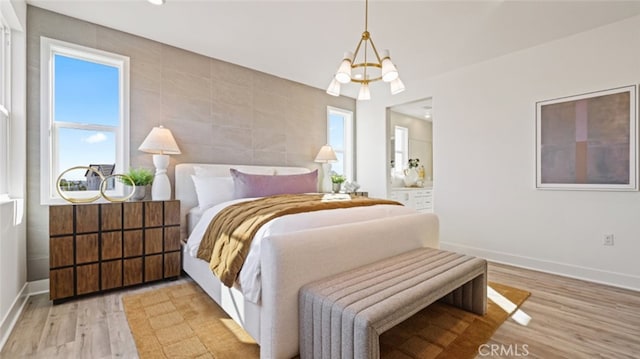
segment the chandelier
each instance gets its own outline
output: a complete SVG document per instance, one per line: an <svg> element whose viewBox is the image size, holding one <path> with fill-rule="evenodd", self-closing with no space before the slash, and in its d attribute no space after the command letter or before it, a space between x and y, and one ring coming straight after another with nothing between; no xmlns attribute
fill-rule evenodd
<svg viewBox="0 0 640 359"><path fill-rule="evenodd" d="M378 52L368 31L368 0L365 0L365 29L356 47L354 52L345 52L343 59L338 69L327 90L327 93L334 96L340 96L341 85L351 82L359 83L361 85L357 99L360 100L370 100L370 96L369 83L381 80L390 84L391 95L394 95L405 90L404 83L399 79L397 69L390 59L389 50L383 50ZM363 56L358 57L361 51Z"/></svg>

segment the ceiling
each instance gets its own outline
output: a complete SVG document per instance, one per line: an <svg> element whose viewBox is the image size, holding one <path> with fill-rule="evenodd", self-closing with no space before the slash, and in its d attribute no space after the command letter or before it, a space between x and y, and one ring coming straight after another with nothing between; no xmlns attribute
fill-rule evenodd
<svg viewBox="0 0 640 359"><path fill-rule="evenodd" d="M246 1L168 0L160 7L141 0L26 0L29 4L148 38L315 87L326 89L345 51L353 51L364 28L364 1L297 0L280 1L262 0ZM640 14L640 1L577 1L573 0L555 1L402 1L398 0L386 1L371 0L369 7L369 30L378 49L389 49L409 93L411 85L448 71L601 26ZM356 97L357 86L348 84L345 95ZM372 85L372 97L378 91L388 91L385 85Z"/></svg>

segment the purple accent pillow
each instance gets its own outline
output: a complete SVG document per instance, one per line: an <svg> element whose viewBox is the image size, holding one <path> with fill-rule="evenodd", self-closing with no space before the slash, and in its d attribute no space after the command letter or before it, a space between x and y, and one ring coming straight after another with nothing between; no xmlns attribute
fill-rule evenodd
<svg viewBox="0 0 640 359"><path fill-rule="evenodd" d="M311 172L302 174L282 175L260 175L244 173L232 168L230 172L234 182L234 198L241 198L261 197L280 194L289 194L312 193L317 192L317 169Z"/></svg>

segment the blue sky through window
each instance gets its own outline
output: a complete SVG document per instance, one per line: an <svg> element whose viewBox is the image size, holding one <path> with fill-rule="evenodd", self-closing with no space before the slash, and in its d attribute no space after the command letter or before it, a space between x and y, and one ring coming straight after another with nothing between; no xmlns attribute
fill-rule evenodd
<svg viewBox="0 0 640 359"><path fill-rule="evenodd" d="M329 115L329 136L330 144L334 149L339 150L343 150L344 144L344 116L333 113Z"/></svg>
<svg viewBox="0 0 640 359"><path fill-rule="evenodd" d="M93 62L73 58L55 54L55 121L114 126L119 126L119 79L118 68Z"/></svg>
<svg viewBox="0 0 640 359"><path fill-rule="evenodd" d="M119 69L116 67L56 54L55 58L54 97L54 121L59 122L64 122L82 125L96 125L113 127L114 131L100 131L89 129L67 128L61 127L58 134L58 160L60 172L75 166L87 166L91 164L115 164L116 154L116 146L115 129L119 126L120 118ZM84 179L82 171L74 171L65 176L68 179Z"/></svg>
<svg viewBox="0 0 640 359"><path fill-rule="evenodd" d="M338 114L334 113L329 113L329 143L336 152L337 162L332 163L332 170L339 174L344 174L344 153L341 151L344 151L344 138L345 120L343 115Z"/></svg>
<svg viewBox="0 0 640 359"><path fill-rule="evenodd" d="M87 166L90 164L115 164L116 150L115 136L113 132L103 132L79 129L61 128L59 132L59 146L60 170L63 171L69 168L77 166ZM71 180L85 180L84 171L72 171L65 175L65 178Z"/></svg>

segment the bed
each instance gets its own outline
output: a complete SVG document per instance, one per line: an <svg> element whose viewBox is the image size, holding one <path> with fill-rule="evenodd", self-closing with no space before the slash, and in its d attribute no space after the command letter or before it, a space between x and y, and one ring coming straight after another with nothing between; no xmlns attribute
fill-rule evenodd
<svg viewBox="0 0 640 359"><path fill-rule="evenodd" d="M221 164L200 164L186 163L177 165L175 170L176 186L176 199L180 200L183 237L188 239L183 251L183 270L260 344L261 358L290 358L298 354L298 291L304 284L420 247L438 247L438 221L436 215L419 213L409 208L398 206L373 206L366 210L355 209L350 212L319 211L320 220L308 213L286 216L273 221L280 221L260 233L259 250L251 249L259 268L259 295L256 301L255 294L244 293L247 289L242 285L227 287L211 272L206 261L197 258L194 254L194 235L188 236L192 231L197 232L210 215L209 211L224 205L215 203L206 210L200 208L193 177L198 169L200 175L219 177L225 181L231 168L248 173L275 175L305 174L310 172L308 168L295 167L253 166ZM229 191L228 181L220 186L221 191Z"/></svg>

